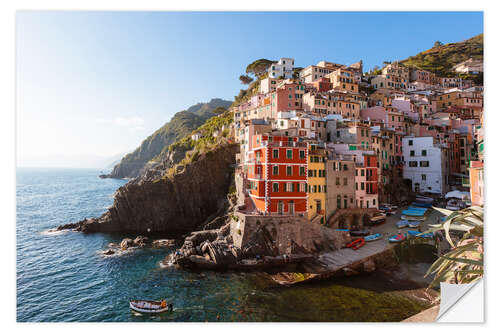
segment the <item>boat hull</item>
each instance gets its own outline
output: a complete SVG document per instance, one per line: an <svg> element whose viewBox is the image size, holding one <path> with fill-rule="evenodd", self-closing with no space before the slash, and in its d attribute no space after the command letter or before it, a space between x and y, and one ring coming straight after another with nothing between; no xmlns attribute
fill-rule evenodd
<svg viewBox="0 0 500 333"><path fill-rule="evenodd" d="M150 309L139 307L136 303L131 301L132 302L129 302L130 309L134 310L134 311L142 313L146 313L150 314L167 312L169 311L169 307L167 306L163 308L154 309Z"/></svg>

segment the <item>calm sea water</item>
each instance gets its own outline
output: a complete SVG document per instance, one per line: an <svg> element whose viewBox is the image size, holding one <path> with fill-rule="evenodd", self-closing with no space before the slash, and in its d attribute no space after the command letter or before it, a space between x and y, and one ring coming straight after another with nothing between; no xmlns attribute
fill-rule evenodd
<svg viewBox="0 0 500 333"><path fill-rule="evenodd" d="M98 253L110 243L120 241L124 235L113 236L100 234L89 235L73 232L46 234L47 230L62 224L100 215L113 203L112 193L126 181L98 178L99 170L77 169L17 169L17 321L73 321L398 321L423 309L423 305L414 302L396 292L392 283L371 275L293 287L273 287L258 274L205 272L201 273L188 272L169 267L162 267L159 263L171 250L142 249L118 256L105 257ZM136 315L128 309L128 302L130 298L167 299L174 303L175 312L154 316Z"/></svg>

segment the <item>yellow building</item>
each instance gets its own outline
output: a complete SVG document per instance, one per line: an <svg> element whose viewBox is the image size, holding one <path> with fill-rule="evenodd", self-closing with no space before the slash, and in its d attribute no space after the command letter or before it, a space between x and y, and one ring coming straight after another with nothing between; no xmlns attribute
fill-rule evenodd
<svg viewBox="0 0 500 333"><path fill-rule="evenodd" d="M326 179L326 170L325 165L327 157L325 149L315 144L309 144L308 176L307 179L308 185L307 189L308 193L308 219L312 221L317 219L319 223L322 219L320 218L325 216L326 209L326 192L327 188Z"/></svg>

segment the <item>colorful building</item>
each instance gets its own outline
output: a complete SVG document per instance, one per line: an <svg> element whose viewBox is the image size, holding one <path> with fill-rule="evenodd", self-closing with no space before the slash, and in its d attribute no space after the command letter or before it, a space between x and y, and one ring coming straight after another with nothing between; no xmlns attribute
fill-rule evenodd
<svg viewBox="0 0 500 333"><path fill-rule="evenodd" d="M262 135L253 135L253 148L249 155L249 159L246 164L248 168L247 173L250 186L250 195L258 212L267 215L275 214L286 215L305 215L307 211L307 194L306 190L308 157L307 144L298 141L296 137Z"/></svg>

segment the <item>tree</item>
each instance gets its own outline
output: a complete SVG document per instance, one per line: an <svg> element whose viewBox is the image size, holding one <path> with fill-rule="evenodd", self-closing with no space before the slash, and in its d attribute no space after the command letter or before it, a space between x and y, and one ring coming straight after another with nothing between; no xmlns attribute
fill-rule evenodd
<svg viewBox="0 0 500 333"><path fill-rule="evenodd" d="M250 84L253 80L250 76L246 75L240 75L239 79L241 82L241 83L246 85Z"/></svg>
<svg viewBox="0 0 500 333"><path fill-rule="evenodd" d="M434 47L438 47L443 45L444 44L440 41L436 41L434 44Z"/></svg>
<svg viewBox="0 0 500 333"><path fill-rule="evenodd" d="M261 58L255 61L248 65L246 69L246 74L252 74L257 78L266 72L266 71L273 62L273 61L266 59Z"/></svg>
<svg viewBox="0 0 500 333"><path fill-rule="evenodd" d="M425 232L439 232L444 231L446 239L452 248L452 250L444 255L440 256L431 266L427 272L426 276L434 274L434 280L431 282L430 287L435 286L440 282L446 282L460 284L471 283L483 277L483 251L484 217L483 208L478 206L474 206L458 211L454 211L433 207L437 210L445 215L446 219L444 223L437 225L430 225L431 228ZM460 240L455 244L450 235L450 230L462 233Z"/></svg>

